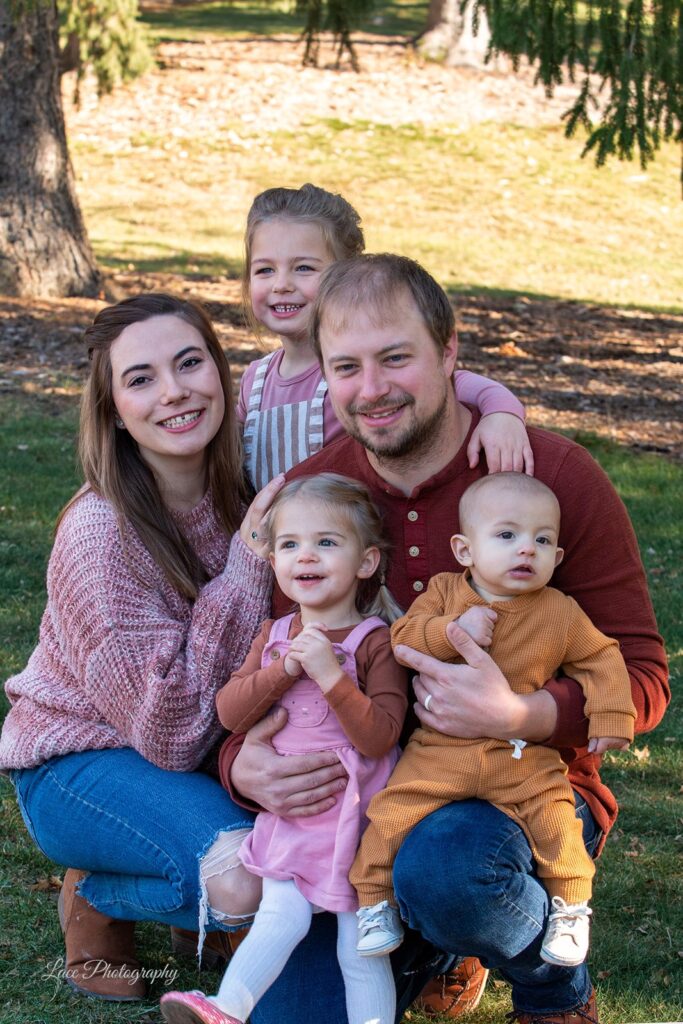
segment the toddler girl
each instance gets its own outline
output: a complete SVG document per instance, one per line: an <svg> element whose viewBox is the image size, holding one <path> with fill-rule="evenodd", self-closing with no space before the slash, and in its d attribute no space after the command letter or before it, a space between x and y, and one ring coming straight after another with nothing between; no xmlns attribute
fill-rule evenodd
<svg viewBox="0 0 683 1024"><path fill-rule="evenodd" d="M200 992L171 992L160 999L163 1017L173 1024L244 1024L258 1000L280 974L294 948L307 934L314 911L332 911L338 916L338 957L345 984L349 1024L394 1024L395 990L388 957L361 958L356 951L356 894L348 880L371 796L384 786L399 756L397 744L407 706L407 674L392 658L388 623L401 614L382 582L386 552L379 515L363 484L329 473L293 480L275 497L268 520L270 558L280 589L300 606L298 613L264 624L243 666L217 695L217 708L223 726L234 731L246 731L274 707L286 707L288 722L272 741L282 755L334 748L348 775L348 784L331 809L312 817L287 819L262 811L239 853L246 870L263 878L263 897L253 925L231 961L216 996L208 997Z"/></svg>
<svg viewBox="0 0 683 1024"><path fill-rule="evenodd" d="M322 272L333 262L363 253L364 241L359 215L344 198L307 183L298 189L272 188L256 196L247 218L243 291L245 308L257 332L263 327L279 336L282 347L249 365L242 379L237 411L238 420L242 423L247 473L256 490L341 436L344 432L333 411L319 364L308 337L309 310L316 296ZM533 459L524 426L524 408L506 388L483 377L461 370L454 375L457 400L477 406L484 417L473 435L468 451L471 466L477 465L479 448L484 448L490 472L511 469L533 473Z"/></svg>

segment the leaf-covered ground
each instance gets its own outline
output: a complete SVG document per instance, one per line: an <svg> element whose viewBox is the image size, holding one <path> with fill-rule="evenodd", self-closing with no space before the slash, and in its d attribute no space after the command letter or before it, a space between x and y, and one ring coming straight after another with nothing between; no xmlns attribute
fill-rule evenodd
<svg viewBox="0 0 683 1024"><path fill-rule="evenodd" d="M556 428L593 432L635 449L661 452L683 460L683 316L619 310L552 300L464 295L456 298L462 365L507 383L526 404L530 423ZM103 302L79 299L22 301L0 297L0 392L35 391L62 394L78 390L88 366L80 335ZM141 290L167 290L200 298L208 304L238 379L244 367L263 351L242 322L238 282L224 278L200 278L156 273L116 275L107 281L113 295L120 298Z"/></svg>

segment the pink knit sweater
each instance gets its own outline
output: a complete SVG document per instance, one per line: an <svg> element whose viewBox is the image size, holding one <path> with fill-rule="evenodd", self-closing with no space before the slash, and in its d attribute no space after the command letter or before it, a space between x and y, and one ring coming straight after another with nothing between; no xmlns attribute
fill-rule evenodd
<svg viewBox="0 0 683 1024"><path fill-rule="evenodd" d="M60 525L50 559L47 578L48 601L41 625L39 643L23 672L7 680L6 689L11 705L0 739L0 769L32 767L69 752L131 746L152 763L169 770L195 770L222 732L215 709L215 694L246 658L253 638L270 609L271 571L267 562L254 555L236 534L230 542L220 526L209 494L190 512L177 515L178 521L212 577L194 603L179 595L168 583L133 529L129 525L125 555L114 512L107 502L89 492L71 507Z"/></svg>

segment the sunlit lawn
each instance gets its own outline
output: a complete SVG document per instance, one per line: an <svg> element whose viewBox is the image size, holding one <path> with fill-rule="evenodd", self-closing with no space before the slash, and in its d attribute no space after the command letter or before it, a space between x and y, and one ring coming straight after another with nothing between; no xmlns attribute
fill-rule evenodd
<svg viewBox="0 0 683 1024"><path fill-rule="evenodd" d="M560 127L528 128L484 123L464 131L444 127L438 131L415 125L398 127L329 121L312 123L295 132L251 133L239 125L225 126L214 137L170 136L155 139L142 129L113 154L104 146L77 141L72 146L81 200L97 255L105 267L188 271L234 275L240 271L245 213L255 193L274 184L298 185L308 180L342 193L361 211L369 251L398 251L419 259L445 285L462 289L495 289L649 308L683 309L683 261L680 256L683 233L683 206L676 188L678 151L670 146L644 174L637 165L613 163L597 172L590 162L580 159L580 142L563 138Z"/></svg>
<svg viewBox="0 0 683 1024"><path fill-rule="evenodd" d="M143 1L141 20L148 28L151 39L159 41L201 38L209 34L220 37L268 36L283 33L296 33L303 29L305 18L296 9L296 0L230 0L216 0L216 2L200 2L174 3L172 11L146 8ZM364 33L417 35L424 27L427 7L427 2L404 2L390 3L385 0L377 0L360 27Z"/></svg>
<svg viewBox="0 0 683 1024"><path fill-rule="evenodd" d="M256 192L277 184L298 185L308 180L346 195L363 216L368 249L404 252L422 261L441 282L452 288L494 289L648 308L683 309L683 205L679 192L680 149L670 144L643 173L638 163L612 162L597 172L591 159L581 159L582 138L565 139L561 124L532 128L488 122L466 129L457 128L458 95L453 95L453 123L427 127L420 124L387 125L368 121L310 120L294 130L271 130L231 118L229 103L217 106L214 128L194 128L192 117L172 117L164 131L152 132L142 116L125 138L120 131L90 143L76 132L70 144L79 180L79 193L97 255L104 267L236 274L240 270L245 213ZM194 40L281 35L279 46L293 48L301 23L292 3L218 2L147 9L142 17L153 39ZM362 26L364 32L398 33L397 42L421 30L427 3L379 3ZM178 113L187 114L202 96L178 97ZM419 70L407 60L405 76L417 76ZM306 90L292 73L291 90ZM173 82L173 70L155 72ZM248 66L254 75L261 73L257 62Z"/></svg>

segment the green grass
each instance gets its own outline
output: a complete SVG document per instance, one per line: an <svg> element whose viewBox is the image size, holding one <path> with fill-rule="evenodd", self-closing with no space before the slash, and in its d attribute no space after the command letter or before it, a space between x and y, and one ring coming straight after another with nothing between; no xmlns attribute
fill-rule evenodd
<svg viewBox="0 0 683 1024"><path fill-rule="evenodd" d="M683 992L680 952L683 948L683 799L681 795L683 723L680 690L683 657L682 586L683 540L678 524L683 500L683 467L655 456L637 455L593 438L580 436L611 477L627 505L638 533L658 618L671 658L674 702L662 725L648 736L638 738L631 752L606 758L604 777L618 797L622 812L599 865L594 902L595 916L591 965L599 990L602 1024L681 1020ZM0 998L0 1024L98 1024L106 1022L158 1022L157 1002L167 980L175 986L213 988L219 979L213 972L199 977L191 962L176 960L170 953L168 929L150 923L139 928L141 955L147 969L165 972L153 985L150 1002L140 1006L102 1005L77 999L51 977L62 948L53 892L30 889L33 884L61 870L36 851L27 836L9 785L0 782L0 971L3 994ZM78 484L73 445L76 426L75 400L20 396L3 402L0 418L0 449L3 453L0 482L0 622L5 642L0 649L0 678L22 668L34 644L44 600L44 574L54 517ZM501 1024L510 1007L508 987L494 979L470 1024ZM412 1013L412 1021L424 1024L419 1014Z"/></svg>
<svg viewBox="0 0 683 1024"><path fill-rule="evenodd" d="M209 3L193 2L184 4L174 3L171 10L155 10L143 9L140 20L148 29L152 42L204 39L207 35L225 38L236 38L300 33L304 26L304 18L296 9L295 0L234 0L230 2L218 0ZM424 27L428 6L426 2L377 2L367 17L359 27L359 31L373 35L417 35Z"/></svg>
<svg viewBox="0 0 683 1024"><path fill-rule="evenodd" d="M296 130L261 134L229 120L228 114L212 135L155 138L135 130L128 148L109 153L106 143L72 142L72 154L79 179L79 194L99 262L105 267L235 274L241 265L244 222L253 195L278 183L296 186L308 180L343 194L362 212L368 251L398 251L420 260L440 282L452 289L488 289L653 309L683 310L683 262L680 258L683 211L675 186L680 152L668 146L645 175L635 165L612 163L599 171L580 157L580 141L564 139L560 127L530 128L484 123L465 131L409 125L398 128L364 122L316 121Z"/></svg>

